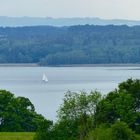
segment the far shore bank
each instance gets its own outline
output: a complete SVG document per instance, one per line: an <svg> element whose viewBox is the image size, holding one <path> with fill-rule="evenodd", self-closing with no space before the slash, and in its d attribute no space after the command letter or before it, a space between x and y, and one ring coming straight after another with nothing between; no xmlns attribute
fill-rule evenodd
<svg viewBox="0 0 140 140"><path fill-rule="evenodd" d="M6 63L4 64L0 64L0 67L140 67L140 64L77 64L63 65L47 65L45 66L39 65L36 63Z"/></svg>
<svg viewBox="0 0 140 140"><path fill-rule="evenodd" d="M51 66L53 65L47 67L140 67L140 64L72 64L70 65L55 65Z"/></svg>
<svg viewBox="0 0 140 140"><path fill-rule="evenodd" d="M35 63L7 63L3 64L0 64L0 67L38 67L39 65Z"/></svg>

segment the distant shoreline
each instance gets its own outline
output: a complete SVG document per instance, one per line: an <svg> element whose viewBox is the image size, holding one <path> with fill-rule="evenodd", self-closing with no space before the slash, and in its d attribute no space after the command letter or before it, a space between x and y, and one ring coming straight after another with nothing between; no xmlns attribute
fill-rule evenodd
<svg viewBox="0 0 140 140"><path fill-rule="evenodd" d="M48 66L51 67L140 67L140 64L74 64L70 65L58 65Z"/></svg>
<svg viewBox="0 0 140 140"><path fill-rule="evenodd" d="M140 67L140 64L77 64L63 65L44 65L46 66L39 65L36 63L7 63L5 64L0 64L0 67Z"/></svg>
<svg viewBox="0 0 140 140"><path fill-rule="evenodd" d="M0 67L38 67L39 65L35 63L7 63L3 64L0 64Z"/></svg>

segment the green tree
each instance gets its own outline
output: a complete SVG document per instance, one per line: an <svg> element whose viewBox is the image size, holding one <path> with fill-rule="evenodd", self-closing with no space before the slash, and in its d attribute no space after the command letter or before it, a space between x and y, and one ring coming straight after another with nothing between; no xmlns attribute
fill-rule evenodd
<svg viewBox="0 0 140 140"><path fill-rule="evenodd" d="M122 122L117 122L111 126L111 137L112 139L110 140L136 140L137 139L135 133L130 129L126 123Z"/></svg>
<svg viewBox="0 0 140 140"><path fill-rule="evenodd" d="M111 137L110 132L110 128L107 126L103 124L98 127L90 131L85 139L86 140L112 140Z"/></svg>
<svg viewBox="0 0 140 140"><path fill-rule="evenodd" d="M93 130L90 131L88 135L85 139L86 140L138 140L138 139L135 133L129 128L127 124L123 122L118 121L116 122L112 125L111 126L103 124L102 124L98 127Z"/></svg>
<svg viewBox="0 0 140 140"><path fill-rule="evenodd" d="M94 115L96 110L96 106L99 102L101 99L101 94L98 92L92 92L89 94L85 92L78 93L72 92L70 92L70 91L66 93L64 98L64 102L61 106L58 112L58 119L59 117L58 123L56 128L59 128L58 131L61 135L64 128L65 129L67 134L67 138L75 137L76 138L83 139L87 134L90 129L93 128L94 119ZM60 133L60 129L62 126L63 128L61 132Z"/></svg>
<svg viewBox="0 0 140 140"><path fill-rule="evenodd" d="M131 79L126 80L128 81L122 82L123 83L119 84L119 87L118 92L122 92L126 94L129 94L133 96L135 101L134 100L135 104L135 109L136 111L140 109L140 80L138 79L133 79L135 80Z"/></svg>
<svg viewBox="0 0 140 140"><path fill-rule="evenodd" d="M53 140L52 127L53 123L51 121L43 120L40 125L38 129L34 138L34 140Z"/></svg>
<svg viewBox="0 0 140 140"><path fill-rule="evenodd" d="M35 111L34 105L32 104L28 98L20 97L15 97L12 93L8 92L10 91L0 90L0 131L8 131L12 132L19 131L32 132L37 130L40 125L40 123L43 122L41 121L46 119L41 115L37 114Z"/></svg>
<svg viewBox="0 0 140 140"><path fill-rule="evenodd" d="M140 80L136 80L128 79L127 81L120 84L118 90L111 92L97 105L97 110L95 115L96 121L96 125L101 125L99 124L106 123L113 124L118 120L122 121L128 124L129 127L133 130L138 133L140 133L140 111L139 113L140 107L139 105L140 101L140 96L139 98L140 92Z"/></svg>

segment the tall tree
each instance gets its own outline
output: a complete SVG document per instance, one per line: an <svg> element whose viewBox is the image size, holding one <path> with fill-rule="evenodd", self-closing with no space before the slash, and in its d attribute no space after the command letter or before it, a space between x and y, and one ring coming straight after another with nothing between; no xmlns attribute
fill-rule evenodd
<svg viewBox="0 0 140 140"><path fill-rule="evenodd" d="M11 131L9 132L22 131L29 132L36 131L40 125L42 121L46 120L43 116L36 113L35 110L34 106L30 101L28 98L20 97L15 97L12 93L8 92L10 91L0 90L0 131Z"/></svg>
<svg viewBox="0 0 140 140"><path fill-rule="evenodd" d="M101 99L101 94L98 92L90 92L90 94L89 94L85 92L78 93L72 92L68 91L70 92L67 92L64 98L64 101L58 112L58 116L59 120L57 125L56 123L56 128L58 128L59 129L58 133L60 133L60 135L64 133L63 131L65 130L67 134L67 137L73 137L78 138L81 140L86 136L89 130L93 128L94 116L96 110L96 106L99 102ZM64 127L63 128L61 132L60 131L60 127Z"/></svg>

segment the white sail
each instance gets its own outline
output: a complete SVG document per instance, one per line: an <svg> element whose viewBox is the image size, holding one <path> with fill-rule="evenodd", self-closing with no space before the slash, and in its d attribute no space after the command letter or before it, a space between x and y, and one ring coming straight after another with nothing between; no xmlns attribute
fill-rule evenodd
<svg viewBox="0 0 140 140"><path fill-rule="evenodd" d="M44 73L42 79L42 80L46 82L48 82L48 79L46 75Z"/></svg>

